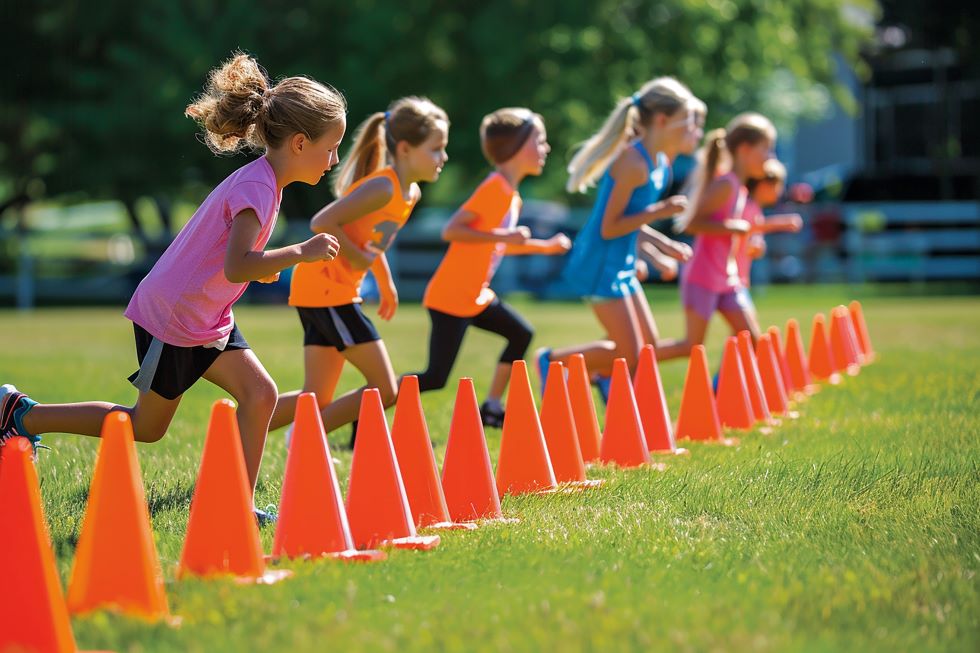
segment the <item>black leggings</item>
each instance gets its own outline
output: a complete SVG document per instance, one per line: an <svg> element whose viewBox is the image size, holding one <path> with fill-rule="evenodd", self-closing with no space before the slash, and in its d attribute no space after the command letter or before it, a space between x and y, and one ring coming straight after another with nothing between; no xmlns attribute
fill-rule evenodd
<svg viewBox="0 0 980 653"><path fill-rule="evenodd" d="M427 370L418 374L420 391L439 389L445 386L457 357L467 328L471 325L483 330L500 335L507 339L508 343L500 358L500 363L510 363L524 357L533 336L533 330L526 320L510 307L496 298L485 310L476 316L464 318L451 315L428 308L432 325L429 342L429 358Z"/></svg>

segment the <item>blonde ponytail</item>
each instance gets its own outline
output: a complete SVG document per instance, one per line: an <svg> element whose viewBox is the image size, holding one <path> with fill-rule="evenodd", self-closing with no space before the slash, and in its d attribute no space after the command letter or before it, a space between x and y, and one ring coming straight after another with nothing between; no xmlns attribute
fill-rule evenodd
<svg viewBox="0 0 980 653"><path fill-rule="evenodd" d="M426 98L410 96L395 101L386 112L374 112L359 127L354 138L354 143L333 181L333 190L337 197L343 196L354 183L388 165L395 152L398 142L404 141L413 146L420 145L442 122L448 131L449 121L445 111Z"/></svg>
<svg viewBox="0 0 980 653"><path fill-rule="evenodd" d="M620 100L599 131L584 143L574 156L568 167L569 177L566 188L570 192L584 192L602 176L624 143L638 132L638 127L648 125L657 113L672 115L679 109L683 108L693 96L685 85L672 77L660 77L648 82L634 95Z"/></svg>

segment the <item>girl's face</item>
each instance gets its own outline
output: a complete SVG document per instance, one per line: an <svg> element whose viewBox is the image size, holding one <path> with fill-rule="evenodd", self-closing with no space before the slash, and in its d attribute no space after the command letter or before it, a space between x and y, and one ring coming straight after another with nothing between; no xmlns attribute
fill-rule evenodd
<svg viewBox="0 0 980 653"><path fill-rule="evenodd" d="M765 176L764 166L767 161L774 156L773 149L775 144L767 138L764 138L755 144L745 143L738 147L737 155L746 174L749 177L761 178Z"/></svg>
<svg viewBox="0 0 980 653"><path fill-rule="evenodd" d="M448 158L446 151L448 144L448 123L440 120L425 141L416 146L400 143L400 150L409 169L412 177L419 181L432 182L437 180Z"/></svg>
<svg viewBox="0 0 980 653"><path fill-rule="evenodd" d="M660 122L659 126L664 136L664 144L678 153L690 154L694 152L703 137L703 121L699 127L697 113L685 107L681 107L671 115L659 114L656 119Z"/></svg>
<svg viewBox="0 0 980 653"><path fill-rule="evenodd" d="M317 139L311 140L304 137L300 140L298 145L294 145L294 152L296 157L299 180L311 185L316 185L325 174L333 168L339 161L338 150L346 129L346 121L342 119L337 125L329 129Z"/></svg>
<svg viewBox="0 0 980 653"><path fill-rule="evenodd" d="M551 150L544 127L536 124L516 156L520 162L520 168L525 174L535 176L540 175L546 162L547 157Z"/></svg>
<svg viewBox="0 0 980 653"><path fill-rule="evenodd" d="M706 114L702 111L690 111L685 118L687 131L684 141L680 150L680 154L693 155L696 151L704 136L704 129Z"/></svg>

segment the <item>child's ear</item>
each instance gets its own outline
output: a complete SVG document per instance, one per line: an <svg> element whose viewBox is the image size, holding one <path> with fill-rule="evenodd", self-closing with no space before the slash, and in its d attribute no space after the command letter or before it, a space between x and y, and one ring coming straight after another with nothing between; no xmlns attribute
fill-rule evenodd
<svg viewBox="0 0 980 653"><path fill-rule="evenodd" d="M304 148L309 146L309 142L305 135L301 133L296 133L291 137L289 142L292 153L299 155L304 149Z"/></svg>
<svg viewBox="0 0 980 653"><path fill-rule="evenodd" d="M409 153L410 147L411 147L407 141L402 140L397 142L396 147L396 154L401 156L405 156Z"/></svg>

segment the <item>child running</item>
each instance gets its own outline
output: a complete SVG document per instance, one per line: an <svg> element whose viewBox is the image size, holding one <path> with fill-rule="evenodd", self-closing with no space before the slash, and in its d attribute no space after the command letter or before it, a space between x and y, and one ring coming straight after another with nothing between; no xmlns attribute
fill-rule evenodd
<svg viewBox="0 0 980 653"><path fill-rule="evenodd" d="M597 200L586 224L577 236L565 272L565 277L590 304L606 335L604 339L555 351L545 348L538 350L536 355L543 388L549 362L553 360L565 362L574 354L583 353L589 373L600 375L600 380L608 379L614 359L623 357L634 370L642 346L647 343L657 344L658 334L650 308L636 276L636 256L638 235L642 232L647 243L667 256L684 261L690 256L690 248L665 236L649 227L648 223L677 214L687 205L686 197L678 196L660 200L670 182L670 162L686 145L697 126L689 106L693 97L687 87L673 78L664 77L651 80L635 94L620 101L599 132L587 141L569 164L569 192L582 192L600 178Z"/></svg>
<svg viewBox="0 0 980 653"><path fill-rule="evenodd" d="M750 273L752 261L763 256L766 250L765 234L778 232L797 233L802 229L802 217L796 213L765 216L762 210L776 204L783 194L785 186L786 170L781 162L774 158L764 162L764 177L757 179L750 179L747 183L748 196L744 218L752 225L748 235L739 237L736 243L736 262L741 283L745 290L744 294L751 321L758 325L756 310L749 291L750 285Z"/></svg>
<svg viewBox="0 0 980 653"><path fill-rule="evenodd" d="M39 404L7 384L0 391L0 443L14 436L25 436L36 445L42 433L59 432L98 436L106 414L121 410L131 415L136 441L155 442L164 436L184 393L202 377L230 393L238 403L237 417L250 484L254 490L270 420L277 403L277 388L236 325L232 308L251 281L273 281L281 269L303 262L330 260L338 253L338 239L321 233L302 243L263 252L276 222L283 188L296 181L314 185L338 162L338 149L346 127L346 102L335 89L304 77L289 77L272 86L255 59L239 53L211 73L204 93L185 112L202 125L208 145L217 153L234 152L245 146L265 149L264 155L236 170L213 190L139 285L124 314L133 322L140 370L129 378L140 392L133 408L102 402L67 404ZM256 510L261 522L267 516Z"/></svg>
<svg viewBox="0 0 980 653"><path fill-rule="evenodd" d="M468 327L473 326L502 336L508 341L494 372L486 399L480 407L484 426L502 427L504 415L501 400L509 378L511 363L524 357L533 335L532 327L511 307L499 299L489 286L504 254L564 254L572 244L563 233L544 240L532 239L528 228L517 224L522 204L517 188L524 177L540 175L550 150L542 117L526 108L504 108L487 115L482 121L480 135L483 154L495 169L451 218L443 230L443 239L451 244L427 287L423 301L432 323L427 369L418 375L421 392L443 388L453 368Z"/></svg>
<svg viewBox="0 0 980 653"><path fill-rule="evenodd" d="M304 334L304 392L315 392L327 433L357 419L362 391L368 387L377 388L386 407L394 403L396 396L396 378L385 346L370 319L362 312L360 286L369 268L377 280L381 298L378 316L389 321L398 307L398 298L385 253L421 198L418 182L435 182L447 160L449 120L445 112L426 98L408 97L395 101L387 111L373 114L359 126L350 154L342 166L333 186L338 199L319 211L310 221L313 232L331 234L339 240L342 254L334 261L297 264L292 277L289 304L297 309ZM350 361L365 377L366 385L331 401L345 361ZM292 421L299 390L280 395L271 428L278 428Z"/></svg>
<svg viewBox="0 0 980 653"><path fill-rule="evenodd" d="M703 343L709 321L715 311L719 311L734 333L747 329L755 340L759 331L747 292L739 276L736 254L738 241L749 233L751 225L745 218L748 195L746 184L750 179L764 177L766 162L771 158L777 132L768 118L756 113L746 113L735 117L725 129L718 129L709 134L704 166L693 195L692 210L678 221L678 229L695 235L694 254L681 273L681 293L686 319L686 339L668 343L657 349L658 360L687 356L694 345ZM720 176L719 169L730 169Z"/></svg>

